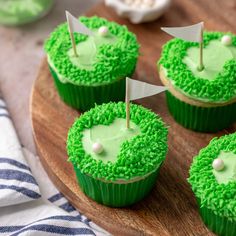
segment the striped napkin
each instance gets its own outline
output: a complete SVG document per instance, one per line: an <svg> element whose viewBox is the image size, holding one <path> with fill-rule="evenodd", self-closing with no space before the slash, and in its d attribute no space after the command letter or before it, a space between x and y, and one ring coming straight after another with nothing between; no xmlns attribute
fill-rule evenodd
<svg viewBox="0 0 236 236"><path fill-rule="evenodd" d="M11 121L4 101L0 98L0 206L5 206L17 204L37 199L41 197L38 185L35 179L32 174L30 169L26 162L21 150L21 146L19 142L18 138L13 127L12 121Z"/></svg>
<svg viewBox="0 0 236 236"><path fill-rule="evenodd" d="M110 234L99 227L84 216L68 202L66 198L57 190L48 177L41 164L38 158L25 148L21 146L16 134L14 127L6 108L4 101L0 97L0 235L32 235L36 236L53 235L96 235L101 236Z"/></svg>

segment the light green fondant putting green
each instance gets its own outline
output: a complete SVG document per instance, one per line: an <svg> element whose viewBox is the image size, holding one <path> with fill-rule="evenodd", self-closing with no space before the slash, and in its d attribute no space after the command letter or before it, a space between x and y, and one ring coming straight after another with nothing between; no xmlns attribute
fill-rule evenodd
<svg viewBox="0 0 236 236"><path fill-rule="evenodd" d="M42 15L50 9L53 3L53 0L0 0L0 23L11 25L15 25L22 24L29 22L36 19L37 18Z"/></svg>
<svg viewBox="0 0 236 236"><path fill-rule="evenodd" d="M226 168L225 176L221 175L225 172L221 172L222 170L217 173L221 181L226 178L230 179L232 175L231 174L236 171L231 168L231 164L235 169L236 159L236 133L226 135L219 138L216 137L212 139L208 146L202 149L197 156L193 158L193 162L190 169L190 176L188 180L196 197L200 200L200 207L205 207L212 210L217 216L221 216L226 217L235 221L236 219L236 181L229 181L226 183L219 183L217 179L213 170L212 163L217 157L222 158L225 163ZM234 162L229 161L234 157Z"/></svg>
<svg viewBox="0 0 236 236"><path fill-rule="evenodd" d="M94 126L89 129L85 129L83 132L83 137L82 141L85 152L89 154L96 160L101 160L105 163L109 161L113 163L116 161L120 148L123 142L129 140L136 135L140 134L140 130L138 126L131 121L130 124L130 129L126 129L126 119L117 118L109 125L100 125ZM92 145L96 142L100 143L103 147L103 152L99 154L95 154L92 149Z"/></svg>
<svg viewBox="0 0 236 236"><path fill-rule="evenodd" d="M81 17L78 19L91 30L97 32L100 27L105 26L107 27L111 38L105 40L110 43L105 43L104 39L96 37L96 43L98 46L95 55L91 57L89 53L84 59L82 57L75 61L72 56L68 56L68 52L72 55L72 46L67 23L59 25L51 34L49 38L45 43L45 50L47 54L49 66L56 72L61 82L65 83L69 83L77 85L90 86L104 85L112 83L124 78L127 76L130 77L133 73L135 69L139 52L139 45L135 35L128 30L126 26L121 26L114 22L110 22L105 19L94 16L92 17ZM89 49L88 54L94 47L89 48L91 38L87 40L88 36L74 32L75 41L78 46L78 54L86 52L86 50L83 46ZM84 65L84 63L88 58L89 64L93 61L92 70L90 65ZM114 36L116 40L112 40ZM87 41L84 45L83 43Z"/></svg>
<svg viewBox="0 0 236 236"><path fill-rule="evenodd" d="M189 42L176 38L169 41L163 46L161 57L158 63L158 69L160 66L164 68L166 79L169 80L176 90L189 97L199 101L217 103L224 103L236 98L236 52L236 36L230 33L216 32L209 32L205 31L203 41L204 48L203 51L203 63L205 67L205 70L201 72L197 71L197 66L199 59L199 44L194 42ZM226 34L232 37L232 46L225 46L221 45L221 39Z"/></svg>
<svg viewBox="0 0 236 236"><path fill-rule="evenodd" d="M105 103L94 108L84 113L75 121L68 134L67 145L67 152L70 160L76 168L78 168L81 172L91 176L94 178L103 179L108 181L127 180L146 175L156 170L163 162L165 158L167 150L167 129L159 116L144 107L131 103L130 110L130 115L131 127L135 128L135 133L129 136L128 140L116 140L116 142L120 147L112 151L116 153L114 162L110 161L104 162L103 158L98 160L84 148L84 130L93 130L93 127L100 132L92 132L92 140L95 140L99 137L111 137L116 136L116 130L115 126L125 126L126 110L126 105L123 101L117 103ZM102 135L101 130L106 133ZM134 127L139 127L139 130ZM90 143L88 148L91 148Z"/></svg>
<svg viewBox="0 0 236 236"><path fill-rule="evenodd" d="M97 56L98 48L102 45L106 45L110 44L111 45L115 43L116 43L117 39L117 37L116 37L110 33L106 36L101 36L97 33L97 29L95 32L94 30L94 36L88 36L86 40L79 43L76 46L78 54L78 58L74 56L74 52L72 48L68 50L68 55L72 64L78 68L82 69L91 70L93 69L93 65L98 61Z"/></svg>
<svg viewBox="0 0 236 236"><path fill-rule="evenodd" d="M236 154L235 154L231 152L220 152L220 155L216 158L219 158L223 160L224 164L224 169L220 170L222 171L217 171L214 169L213 168L213 173L216 179L219 184L223 183L226 184L231 181L236 181Z"/></svg>
<svg viewBox="0 0 236 236"><path fill-rule="evenodd" d="M204 79L213 80L223 69L223 67L226 61L233 59L235 60L236 52L236 48L231 46L227 46L223 45L219 39L218 40L214 40L210 41L208 45L204 48L203 53L204 70L200 71L198 70L199 60L199 48L195 47L191 47L187 49L187 53L185 57L184 56L183 61L188 67L192 72L194 76Z"/></svg>

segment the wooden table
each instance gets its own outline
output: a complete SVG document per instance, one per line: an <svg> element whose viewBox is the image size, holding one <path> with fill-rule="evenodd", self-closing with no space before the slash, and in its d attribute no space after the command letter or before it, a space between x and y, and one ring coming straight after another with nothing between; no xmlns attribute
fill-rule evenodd
<svg viewBox="0 0 236 236"><path fill-rule="evenodd" d="M43 164L54 183L81 212L106 229L116 235L161 235L165 236L204 235L213 235L203 224L199 216L193 194L187 181L189 167L192 161L192 157L198 153L214 136L218 136L236 131L236 125L215 134L197 133L186 129L177 124L170 115L167 109L165 99L163 94L140 100L139 103L159 114L169 126L169 150L167 158L161 170L156 186L147 198L131 207L122 209L105 207L96 203L85 196L77 185L75 176L71 164L66 161L65 143L68 129L72 124L75 118L79 113L65 105L60 99L56 91L45 60L43 60L38 77L35 83L32 95L32 121L36 143ZM98 15L122 24L126 24L130 30L136 34L141 45L141 55L138 62L135 78L155 84L160 85L160 81L156 69L156 61L160 56L161 46L171 37L160 31L160 26L182 26L191 24L201 21L205 21L205 26L208 30L231 31L235 33L234 25L236 21L235 7L236 3L232 0L224 1L208 0L174 0L171 9L163 17L156 22L138 25L132 25L126 20L120 18L110 9L106 8L103 4L99 4L89 11L88 15Z"/></svg>

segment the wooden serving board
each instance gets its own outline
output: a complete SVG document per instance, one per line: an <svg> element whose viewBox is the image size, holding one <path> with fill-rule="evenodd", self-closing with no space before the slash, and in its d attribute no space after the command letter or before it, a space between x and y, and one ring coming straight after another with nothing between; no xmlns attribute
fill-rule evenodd
<svg viewBox="0 0 236 236"><path fill-rule="evenodd" d="M163 236L206 235L213 235L204 225L199 216L194 196L186 180L192 159L213 137L236 131L236 125L216 134L197 133L186 129L177 124L169 114L163 94L143 99L137 102L151 109L162 117L169 127L169 150L167 158L161 170L155 187L145 199L129 208L117 209L100 205L86 197L77 185L75 175L71 164L67 162L66 145L67 133L69 128L79 113L66 105L61 101L56 91L45 58L41 66L32 91L31 106L32 125L38 152L45 169L54 183L75 207L100 226L115 235L159 235ZM156 22L138 25L132 25L127 21L118 17L112 10L107 8L102 4L97 5L87 14L101 16L119 23L127 25L130 30L136 34L141 45L141 53L136 72L135 78L155 84L160 85L156 67L156 61L160 55L162 45L168 40L169 36L160 31L160 26L183 26L204 20L207 30L232 31L236 33L234 29L236 18L235 10L235 0L220 1L190 0L175 0L168 12Z"/></svg>

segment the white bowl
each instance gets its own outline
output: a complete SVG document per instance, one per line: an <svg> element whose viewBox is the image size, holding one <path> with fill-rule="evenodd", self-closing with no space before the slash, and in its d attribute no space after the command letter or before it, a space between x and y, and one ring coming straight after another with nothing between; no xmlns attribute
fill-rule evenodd
<svg viewBox="0 0 236 236"><path fill-rule="evenodd" d="M113 8L119 16L126 18L128 18L132 23L137 24L139 23L152 21L158 18L167 10L170 5L171 0L155 0L155 4L151 7L136 7L125 3L121 0L105 0L105 4L109 7Z"/></svg>

